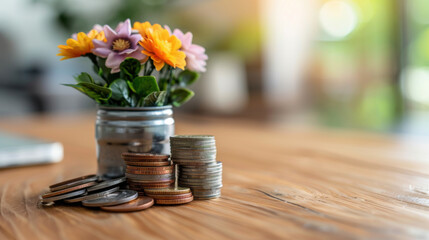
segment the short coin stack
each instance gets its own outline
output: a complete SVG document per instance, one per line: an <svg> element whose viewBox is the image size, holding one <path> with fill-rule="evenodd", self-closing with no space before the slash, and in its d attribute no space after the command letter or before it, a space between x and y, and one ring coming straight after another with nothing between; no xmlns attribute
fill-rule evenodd
<svg viewBox="0 0 429 240"><path fill-rule="evenodd" d="M175 176L174 171L174 167L169 159L169 155L162 155L146 153L123 153L122 156L126 164L126 172L125 174L129 188L130 189L137 191L140 195L144 195L144 189L151 188L167 188L171 186L174 182Z"/></svg>
<svg viewBox="0 0 429 240"><path fill-rule="evenodd" d="M156 204L165 205L172 205L183 204L191 202L193 200L193 196L191 191L190 188L178 187L174 187L170 188L150 189L145 189L145 195L146 195L154 199Z"/></svg>
<svg viewBox="0 0 429 240"><path fill-rule="evenodd" d="M154 199L147 197L139 197L136 191L125 189L120 189L120 187L125 181L125 177L103 181L100 181L96 175L87 175L55 184L50 186L50 191L40 196L40 203L45 206L53 205L54 203L59 202L74 204L81 204L87 207L99 207L107 211L124 212L142 210L151 207L154 203Z"/></svg>
<svg viewBox="0 0 429 240"><path fill-rule="evenodd" d="M178 182L178 186L190 187L195 199L210 199L220 197L222 185L222 163L216 161L216 146L214 136L204 135L178 135L170 138L172 160L174 163L179 165Z"/></svg>

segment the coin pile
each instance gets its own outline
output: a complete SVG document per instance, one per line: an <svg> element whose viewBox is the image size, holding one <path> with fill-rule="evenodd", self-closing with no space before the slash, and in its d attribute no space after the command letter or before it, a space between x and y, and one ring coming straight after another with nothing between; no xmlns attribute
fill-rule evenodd
<svg viewBox="0 0 429 240"><path fill-rule="evenodd" d="M144 195L144 189L151 188L166 188L170 187L174 184L175 178L174 167L169 159L169 155L162 155L146 153L134 153L128 152L121 155L126 164L126 171L125 176L126 176L129 189L137 191L140 195Z"/></svg>
<svg viewBox="0 0 429 240"><path fill-rule="evenodd" d="M156 204L165 205L173 205L189 203L189 202L193 201L193 196L191 191L190 188L178 187L174 187L170 188L149 189L145 189L145 195L146 195L154 199Z"/></svg>
<svg viewBox="0 0 429 240"><path fill-rule="evenodd" d="M100 181L96 175L87 175L55 184L50 186L50 191L40 196L40 204L47 206L53 205L55 203L60 202L72 204L75 203L80 203L84 206L89 207L99 207L104 210L109 211L122 212L142 210L150 207L154 204L154 200L149 197L139 197L136 191L125 189L120 189L121 185L125 184L125 177L103 181Z"/></svg>
<svg viewBox="0 0 429 240"><path fill-rule="evenodd" d="M210 199L220 197L222 185L222 163L216 161L216 146L214 136L204 135L178 135L170 138L172 162L179 165L178 172L178 186L190 187L195 199Z"/></svg>

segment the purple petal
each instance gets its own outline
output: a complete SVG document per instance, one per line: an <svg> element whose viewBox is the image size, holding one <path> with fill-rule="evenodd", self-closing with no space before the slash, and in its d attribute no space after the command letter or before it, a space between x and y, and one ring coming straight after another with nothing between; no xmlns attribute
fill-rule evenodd
<svg viewBox="0 0 429 240"><path fill-rule="evenodd" d="M126 19L128 20L125 20L123 24L120 27L119 25L119 30L117 30L118 36L121 37L129 37L131 34L131 28L130 19Z"/></svg>
<svg viewBox="0 0 429 240"><path fill-rule="evenodd" d="M140 34L132 34L129 38L129 39L131 43L131 48L136 48L138 45L138 43L142 38Z"/></svg>
<svg viewBox="0 0 429 240"><path fill-rule="evenodd" d="M191 47L193 36L191 32L188 32L183 36L182 41L182 48L186 49L190 47Z"/></svg>
<svg viewBox="0 0 429 240"><path fill-rule="evenodd" d="M138 50L128 55L127 57L130 57L135 58L141 61L145 59L147 56L140 51L144 49L140 47L137 49Z"/></svg>
<svg viewBox="0 0 429 240"><path fill-rule="evenodd" d="M94 48L92 51L95 55L105 58L112 52L110 49L104 48Z"/></svg>
<svg viewBox="0 0 429 240"><path fill-rule="evenodd" d="M119 67L119 66L123 60L124 60L126 56L124 55L121 56L114 52L111 52L108 56L106 60L105 64L108 68L112 68Z"/></svg>
<svg viewBox="0 0 429 240"><path fill-rule="evenodd" d="M111 28L109 27L111 26L105 25L104 27L104 31L106 39L107 39L109 43L110 42L109 46L111 43L112 40L113 42L113 39L117 38L117 33Z"/></svg>
<svg viewBox="0 0 429 240"><path fill-rule="evenodd" d="M130 48L128 49L126 49L122 51L117 53L117 54L121 55L128 54L132 53L138 49L133 48L135 49Z"/></svg>
<svg viewBox="0 0 429 240"><path fill-rule="evenodd" d="M109 47L108 43L100 40L94 39L92 40L95 48L109 48Z"/></svg>

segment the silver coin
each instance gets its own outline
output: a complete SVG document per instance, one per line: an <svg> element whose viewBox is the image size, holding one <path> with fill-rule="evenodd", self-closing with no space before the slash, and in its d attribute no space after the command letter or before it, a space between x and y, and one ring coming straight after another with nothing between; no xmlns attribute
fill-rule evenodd
<svg viewBox="0 0 429 240"><path fill-rule="evenodd" d="M179 167L178 171L181 172L185 173L194 174L211 173L222 172L222 167L208 168L204 168L204 166L201 167L203 168L185 168L185 165L181 165L184 167Z"/></svg>
<svg viewBox="0 0 429 240"><path fill-rule="evenodd" d="M199 160L193 159L184 159L174 158L176 159L172 159L174 164L191 165L208 165L216 162L216 158L212 159L197 159Z"/></svg>
<svg viewBox="0 0 429 240"><path fill-rule="evenodd" d="M218 149L214 146L210 148L200 148L196 147L192 148L187 147L185 148L178 147L174 147L170 150L173 152L196 152L194 153L203 152L216 152L217 150Z"/></svg>
<svg viewBox="0 0 429 240"><path fill-rule="evenodd" d="M217 170L219 171L212 171L206 172L208 171L202 172L193 172L179 171L178 174L179 177L184 176L184 177L195 178L204 178L208 177L221 176L222 174L222 170Z"/></svg>
<svg viewBox="0 0 429 240"><path fill-rule="evenodd" d="M119 187L113 187L113 188L96 193L91 194L82 196L80 197L69 199L65 200L66 203L74 203L83 201L88 200L99 198L105 195L115 192L119 190Z"/></svg>
<svg viewBox="0 0 429 240"><path fill-rule="evenodd" d="M98 184L87 189L89 191L87 192L92 192L103 189L108 188L121 184L121 183L126 181L126 178L124 177L115 179L107 180L106 180Z"/></svg>
<svg viewBox="0 0 429 240"><path fill-rule="evenodd" d="M214 136L212 135L174 135L176 136L172 136L171 135L170 140L176 141L174 140L214 140Z"/></svg>
<svg viewBox="0 0 429 240"><path fill-rule="evenodd" d="M211 153L216 153L217 151L217 149L216 148L206 149L194 149L196 148L188 149L184 149L174 148L170 151L174 154L174 153L181 154L194 154Z"/></svg>
<svg viewBox="0 0 429 240"><path fill-rule="evenodd" d="M180 183L187 183L194 184L192 183L199 184L207 184L222 183L222 178L220 177L216 177L218 178L206 179L192 179L186 178L188 179L180 178L178 179Z"/></svg>
<svg viewBox="0 0 429 240"><path fill-rule="evenodd" d="M193 193L193 194L204 195L212 195L219 194L221 192L221 188L207 189L203 189L193 188L191 189Z"/></svg>
<svg viewBox="0 0 429 240"><path fill-rule="evenodd" d="M208 175L209 174L203 175L190 175L182 173L179 173L179 178L186 179L209 179L220 178L222 177L222 173L221 172L219 173Z"/></svg>
<svg viewBox="0 0 429 240"><path fill-rule="evenodd" d="M51 186L50 187L51 192L54 192L65 189L91 182L95 182L99 180L99 177L95 175L89 175L85 176L68 180L62 183L58 183Z"/></svg>
<svg viewBox="0 0 429 240"><path fill-rule="evenodd" d="M64 194L48 198L45 198L40 201L45 204L48 203L57 201L62 200L79 196L83 195L87 193L87 191L86 189L82 189L80 190L76 190L78 191L71 192Z"/></svg>
<svg viewBox="0 0 429 240"><path fill-rule="evenodd" d="M222 183L223 182L203 183L196 183L184 182L179 180L178 185L181 186L193 188L193 187L198 188L211 189L215 188L219 188L223 186Z"/></svg>
<svg viewBox="0 0 429 240"><path fill-rule="evenodd" d="M189 170L197 168L198 170L201 169L205 169L203 168L209 169L213 169L217 168L222 167L222 162L218 161L216 162L212 162L214 163L207 164L204 166L191 166L179 165L179 169L184 169Z"/></svg>
<svg viewBox="0 0 429 240"><path fill-rule="evenodd" d="M222 186L222 182L210 182L212 183L206 182L202 183L190 182L184 182L179 180L178 183L178 185L187 187L192 188L203 188L208 189L219 188Z"/></svg>
<svg viewBox="0 0 429 240"><path fill-rule="evenodd" d="M82 202L83 205L89 207L93 207L110 206L117 205L129 202L137 198L139 193L133 190L128 190L122 189L112 193L102 196L102 197L90 200L86 200Z"/></svg>
<svg viewBox="0 0 429 240"><path fill-rule="evenodd" d="M194 199L197 200L206 200L213 199L221 197L221 194L215 194L217 195L202 196L195 196L194 194Z"/></svg>
<svg viewBox="0 0 429 240"><path fill-rule="evenodd" d="M210 153L192 154L180 154L172 153L172 159L188 159L197 160L204 159L216 159L216 153L212 154L213 153L208 154Z"/></svg>

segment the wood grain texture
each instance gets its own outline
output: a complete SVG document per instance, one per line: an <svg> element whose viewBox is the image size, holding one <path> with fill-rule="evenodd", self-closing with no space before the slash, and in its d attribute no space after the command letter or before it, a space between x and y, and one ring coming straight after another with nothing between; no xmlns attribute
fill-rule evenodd
<svg viewBox="0 0 429 240"><path fill-rule="evenodd" d="M0 120L0 129L62 142L65 147L65 157L62 163L49 165L6 169L0 170L0 239L211 239L229 238L244 239L429 239L429 142L397 136L380 136L358 133L278 126L271 126L235 120L214 120L182 116L176 118L176 133L181 134L215 134L217 142L218 158L224 164L222 197L216 200L197 201L181 206L156 206L141 212L116 214L80 207L63 206L48 208L36 208L37 196L46 191L48 185L66 179L96 172L94 129L94 115L89 115L39 117L20 119Z"/></svg>

